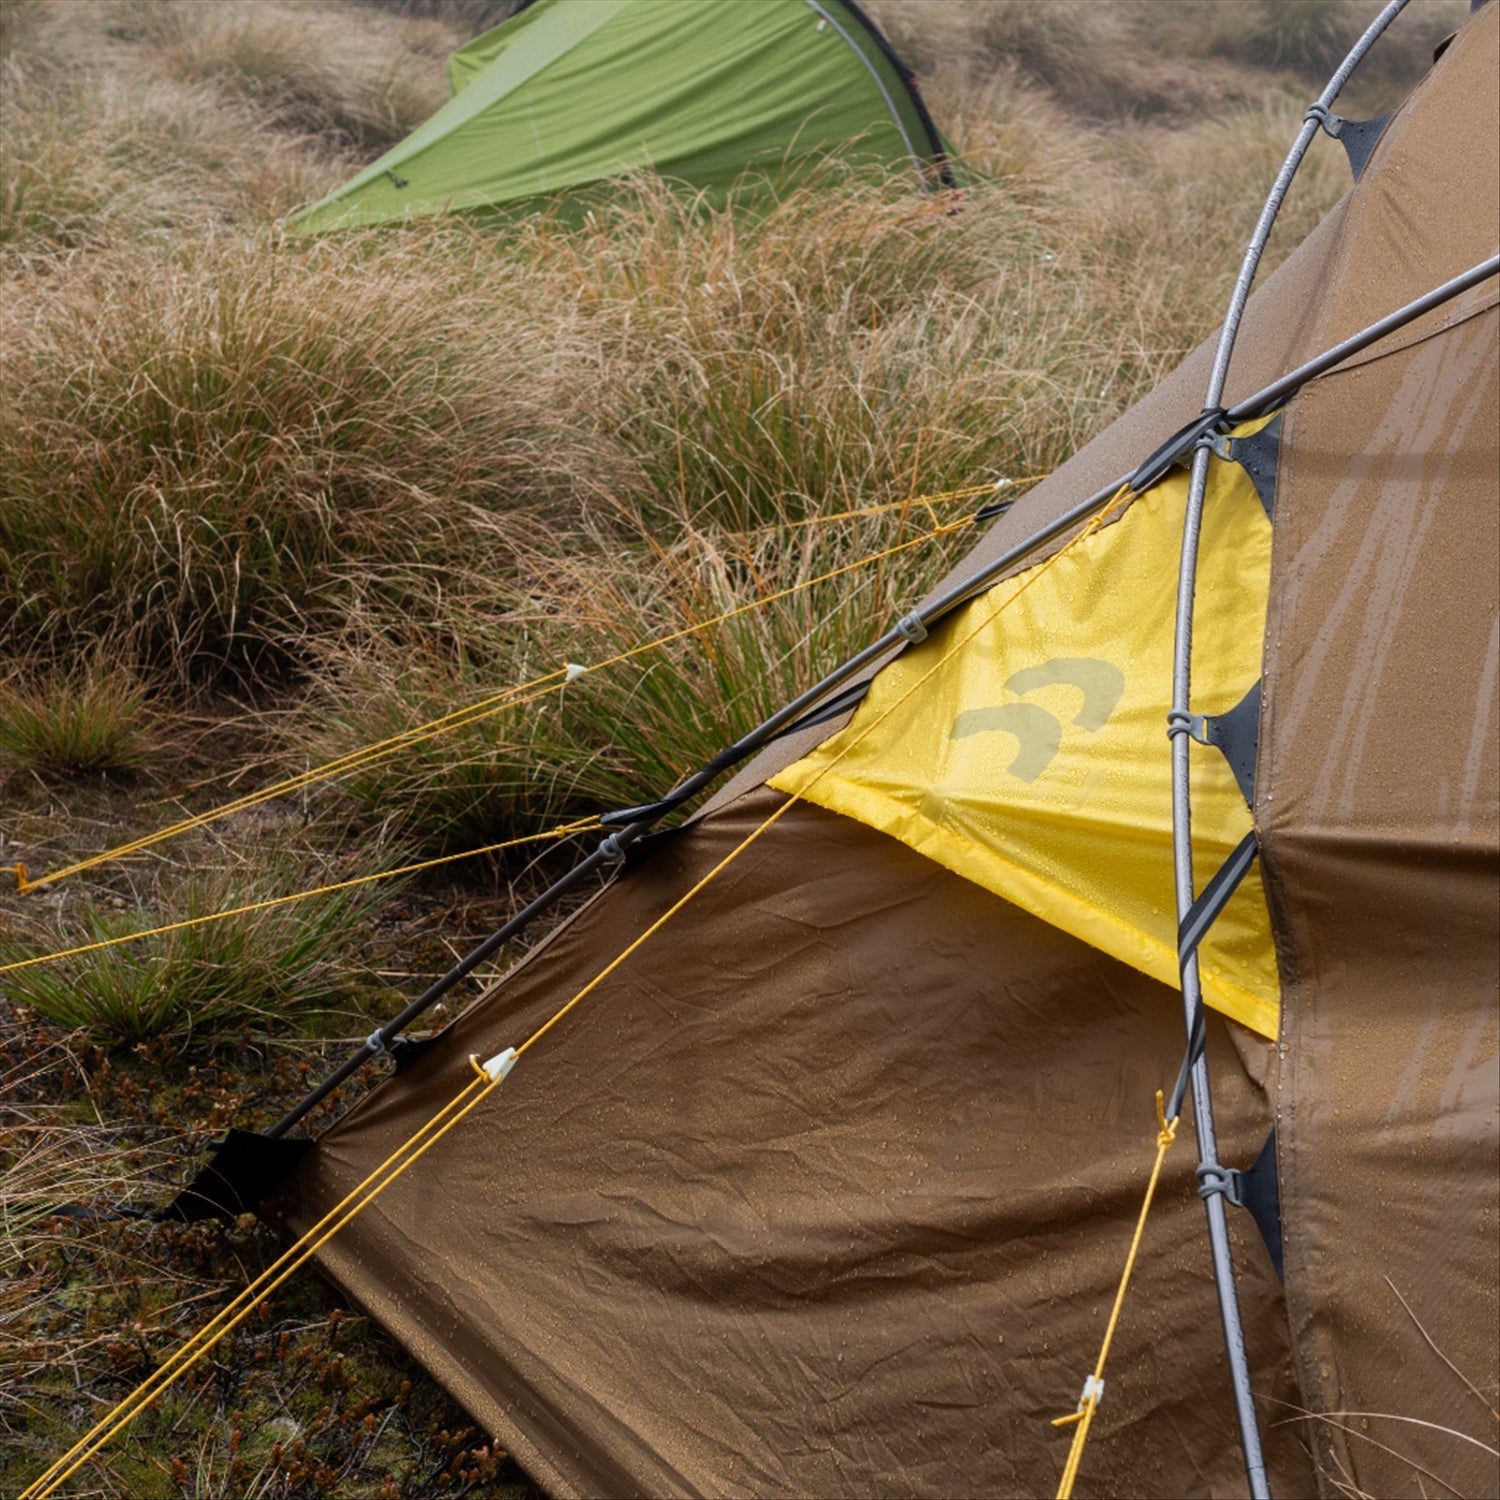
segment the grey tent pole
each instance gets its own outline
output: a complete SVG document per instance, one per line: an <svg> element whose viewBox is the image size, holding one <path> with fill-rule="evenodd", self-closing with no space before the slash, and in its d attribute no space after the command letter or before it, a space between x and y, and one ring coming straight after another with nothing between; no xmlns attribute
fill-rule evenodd
<svg viewBox="0 0 1500 1500"><path fill-rule="evenodd" d="M1191 821L1189 709L1195 581L1212 438L1206 434L1195 442L1184 522L1176 608L1172 704L1170 717L1174 885L1179 925L1185 921L1195 899ZM1345 58L1306 117L1265 202L1243 260L1218 341L1204 404L1205 415L1220 410L1232 353L1255 274L1284 198L1314 136L1359 61L1408 2L1393 0L1377 16ZM1254 1500L1269 1500L1270 1493L1255 1409L1222 1192L1204 1196L1213 1267L1249 1489ZM1190 1066L1195 1126L1200 1163L1218 1163L1207 1058L1201 1053ZM1193 1045L1203 1004L1196 945L1179 963L1188 1043Z"/></svg>

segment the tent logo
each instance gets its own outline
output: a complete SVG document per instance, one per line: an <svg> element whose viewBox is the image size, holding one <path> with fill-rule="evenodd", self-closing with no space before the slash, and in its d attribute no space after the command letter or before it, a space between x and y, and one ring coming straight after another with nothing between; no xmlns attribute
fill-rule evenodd
<svg viewBox="0 0 1500 1500"><path fill-rule="evenodd" d="M1064 726L1054 713L1035 703L1016 701L993 706L967 710L956 716L949 738L956 741L981 732L1002 731L1014 736L1018 747L1006 770L1024 782L1034 782L1046 770L1060 749ZM1112 664L1099 659L1063 657L1050 660L1014 673L1004 684L1005 691L1021 696L1044 686L1064 684L1077 688L1083 696L1081 704L1070 724L1093 734L1105 725L1124 691L1124 674Z"/></svg>

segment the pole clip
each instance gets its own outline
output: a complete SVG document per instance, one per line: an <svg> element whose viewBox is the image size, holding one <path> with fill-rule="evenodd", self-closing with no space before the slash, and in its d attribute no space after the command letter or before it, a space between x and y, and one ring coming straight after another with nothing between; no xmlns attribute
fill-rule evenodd
<svg viewBox="0 0 1500 1500"><path fill-rule="evenodd" d="M621 844L618 833L611 833L600 842L597 852L606 863L617 863L622 862L626 856L625 846Z"/></svg>
<svg viewBox="0 0 1500 1500"><path fill-rule="evenodd" d="M1339 138L1346 123L1344 118L1334 113L1321 103L1315 102L1307 110L1304 115L1304 122L1316 122L1326 134L1335 139Z"/></svg>
<svg viewBox="0 0 1500 1500"><path fill-rule="evenodd" d="M1196 1174L1199 1183L1198 1196L1206 1201L1213 1196L1222 1194L1231 1205L1241 1208L1245 1206L1243 1195L1243 1174L1239 1169L1226 1168L1215 1162L1201 1162L1196 1169Z"/></svg>
<svg viewBox="0 0 1500 1500"><path fill-rule="evenodd" d="M1167 719L1168 727L1166 732L1169 740L1185 734L1197 742L1206 745L1212 743L1209 735L1206 717L1200 714L1195 714L1183 710L1173 709L1168 712Z"/></svg>
<svg viewBox="0 0 1500 1500"><path fill-rule="evenodd" d="M379 1028L369 1034L364 1043L364 1047L371 1060L390 1055L390 1051L383 1035L383 1028Z"/></svg>
<svg viewBox="0 0 1500 1500"><path fill-rule="evenodd" d="M916 644L925 640L929 632L919 612L914 611L897 621L894 627L895 631L911 644Z"/></svg>

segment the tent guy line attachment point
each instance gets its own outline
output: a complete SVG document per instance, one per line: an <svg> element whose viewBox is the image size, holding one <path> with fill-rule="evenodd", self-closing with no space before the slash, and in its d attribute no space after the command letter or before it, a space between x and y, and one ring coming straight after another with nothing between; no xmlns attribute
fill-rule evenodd
<svg viewBox="0 0 1500 1500"><path fill-rule="evenodd" d="M492 1085L506 1078L513 1069L520 1056L516 1048L506 1048L481 1064L477 1054L471 1054L469 1060L475 1071Z"/></svg>
<svg viewBox="0 0 1500 1500"><path fill-rule="evenodd" d="M1199 1162L1195 1172L1199 1185L1197 1191L1199 1197L1205 1200L1215 1195L1223 1195L1232 1206L1245 1207L1241 1186L1243 1173L1237 1169L1224 1167L1216 1161Z"/></svg>
<svg viewBox="0 0 1500 1500"><path fill-rule="evenodd" d="M1091 1400L1096 1405L1102 1401L1105 1390L1105 1381L1091 1374L1085 1380L1077 1409L1078 1414L1082 1414Z"/></svg>

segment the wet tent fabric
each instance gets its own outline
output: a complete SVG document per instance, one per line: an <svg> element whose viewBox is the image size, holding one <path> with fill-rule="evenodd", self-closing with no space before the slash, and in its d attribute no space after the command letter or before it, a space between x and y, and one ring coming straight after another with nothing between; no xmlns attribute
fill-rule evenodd
<svg viewBox="0 0 1500 1500"><path fill-rule="evenodd" d="M1288 411L1278 497L1257 817L1284 981L1279 1137L1289 1301L1305 1404L1311 1411L1389 1413L1456 1429L1494 1447L1500 1307L1500 1215L1497 1211L1497 968L1500 964L1500 717L1497 713L1500 552L1500 319L1493 280L1308 390ZM1500 230L1499 6L1489 3L1444 56L1426 87L1439 107L1407 110L1385 135L1350 206L1346 233L1321 307L1317 342L1359 325L1495 252ZM1409 1494L1450 1485L1465 1495L1500 1494L1500 1467L1488 1452L1413 1423L1375 1416L1313 1424L1323 1466L1369 1494ZM1434 1351L1427 1336L1484 1395L1481 1400Z"/></svg>
<svg viewBox="0 0 1500 1500"><path fill-rule="evenodd" d="M907 72L856 6L835 0L535 0L522 12L456 53L449 66L455 97L406 139L291 223L299 231L314 232L568 194L645 167L699 189L724 195L750 170L788 185L830 151L849 161L925 176L941 153L941 143Z"/></svg>
<svg viewBox="0 0 1500 1500"><path fill-rule="evenodd" d="M1150 1099L1181 1057L1180 997L1164 985L855 819L801 803L531 1052L497 1093L321 1252L323 1264L556 1493L1040 1493L1055 1485L1065 1446L1047 1421L1071 1406L1093 1356L1151 1151ZM1496 776L1496 318L1493 282L1290 401L1276 486L1256 814L1283 995L1278 1043L1211 1015L1209 1051L1225 1163L1247 1166L1276 1124L1287 1276L1284 1292L1250 1220L1236 1215L1236 1263L1273 1494L1363 1493L1500 1492L1484 1401L1497 1389ZM1356 189L1252 300L1229 382L1234 400L1495 249L1497 6L1477 13L1393 122ZM827 724L764 755L694 823L589 905L433 1045L326 1134L287 1197L288 1225L301 1230L469 1079L467 1056L513 1045L781 804L764 782L839 730ZM1078 1492L1232 1495L1244 1492L1190 1147L1178 1143L1148 1238ZM1201 405L1207 357L1200 351L1133 412L1015 507L981 543L962 574L1132 466Z"/></svg>
<svg viewBox="0 0 1500 1500"><path fill-rule="evenodd" d="M700 897L694 926L618 976L585 1024L557 1030L475 1113L451 1152L437 1148L324 1251L327 1271L401 1338L550 1493L684 1495L1035 1494L1056 1482L1065 1447L1049 1420L1072 1406L1093 1355L1145 1178L1153 1136L1152 1093L1182 1050L1176 995L873 830L814 807L800 807ZM1152 1493L1235 1494L1239 1464L1229 1403L1203 1399L1222 1358L1189 1152L1177 1152L1116 1362L1088 1485L1122 1494L1150 1475ZM679 894L740 842L783 799L764 788L665 848L631 876L632 900L595 902L489 1003L470 1013L393 1088L382 1089L322 1145L296 1223L330 1201L427 1118L471 1051L485 1057L514 1042ZM1212 1040L1226 1150L1248 1161L1266 1136L1271 1046L1216 1020ZM1253 1357L1268 1396L1294 1401L1280 1290L1263 1245L1244 1246ZM1271 1443L1277 1471L1305 1494L1313 1479L1298 1437L1284 1428Z"/></svg>

